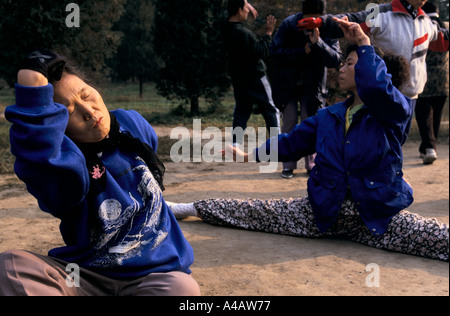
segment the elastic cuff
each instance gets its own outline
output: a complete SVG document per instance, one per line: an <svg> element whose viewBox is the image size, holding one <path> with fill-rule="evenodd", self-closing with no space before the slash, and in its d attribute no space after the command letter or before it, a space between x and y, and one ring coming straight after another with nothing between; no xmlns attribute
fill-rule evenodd
<svg viewBox="0 0 450 316"><path fill-rule="evenodd" d="M53 104L53 100L54 92L53 87L50 83L46 86L36 87L21 86L23 85L15 84L16 98L16 105L22 107L30 107L47 106Z"/></svg>

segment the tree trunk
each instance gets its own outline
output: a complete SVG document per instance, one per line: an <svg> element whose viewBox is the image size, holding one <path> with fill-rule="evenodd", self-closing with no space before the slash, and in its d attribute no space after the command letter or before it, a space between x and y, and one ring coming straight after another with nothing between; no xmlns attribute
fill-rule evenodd
<svg viewBox="0 0 450 316"><path fill-rule="evenodd" d="M193 116L199 114L199 98L197 96L193 96L190 98L191 110L191 115Z"/></svg>
<svg viewBox="0 0 450 316"><path fill-rule="evenodd" d="M139 95L142 100L143 96L143 87L144 81L143 83L143 78L141 75L139 78Z"/></svg>

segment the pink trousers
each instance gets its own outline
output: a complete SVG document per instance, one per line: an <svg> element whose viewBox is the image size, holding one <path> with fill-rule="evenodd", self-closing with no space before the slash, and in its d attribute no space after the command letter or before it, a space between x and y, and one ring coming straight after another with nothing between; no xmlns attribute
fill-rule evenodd
<svg viewBox="0 0 450 316"><path fill-rule="evenodd" d="M130 280L115 280L82 268L72 267L69 263L53 258L19 250L14 250L0 254L0 296L200 296L199 286L192 276L182 272L175 271L167 273L153 273L141 278Z"/></svg>

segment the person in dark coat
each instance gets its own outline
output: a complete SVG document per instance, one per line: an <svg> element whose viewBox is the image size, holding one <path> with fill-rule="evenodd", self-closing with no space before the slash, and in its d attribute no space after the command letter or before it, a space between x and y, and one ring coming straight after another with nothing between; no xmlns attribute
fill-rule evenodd
<svg viewBox="0 0 450 316"><path fill-rule="evenodd" d="M304 18L323 15L325 8L325 0L304 0L302 12L291 15L283 21L273 40L270 50L274 66L272 80L273 97L275 104L282 112L283 121L281 133L289 133L298 122L299 110L299 103L301 120L304 120L316 114L318 110L326 105L327 89L327 68L338 68L343 60L343 56L338 40L321 37L318 29L307 31L298 31L297 22ZM283 163L282 178L292 178L294 171L297 167L297 161ZM308 173L313 169L315 154L305 156L305 168Z"/></svg>

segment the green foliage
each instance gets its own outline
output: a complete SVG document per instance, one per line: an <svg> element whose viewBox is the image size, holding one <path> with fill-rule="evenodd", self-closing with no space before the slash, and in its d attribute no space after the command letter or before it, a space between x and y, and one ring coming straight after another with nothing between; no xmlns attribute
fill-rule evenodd
<svg viewBox="0 0 450 316"><path fill-rule="evenodd" d="M92 0L76 1L80 9L80 27L69 28L66 24L66 17L71 13L65 11L66 7L70 2L65 0L22 0L18 1L8 0L1 0L0 9L0 70L0 76L11 85L15 82L19 63L29 52L37 48L46 48L56 50L74 59L89 73L101 77L108 74L105 59L113 57L120 42L121 32L112 31L112 26L120 17L123 11L123 6L126 0Z"/></svg>
<svg viewBox="0 0 450 316"><path fill-rule="evenodd" d="M42 46L54 47L64 35L65 23L65 5L63 1L30 1L20 1L2 0L0 7L0 61L0 76L6 80L11 86L14 82L18 65L20 61L29 51ZM61 10L57 10L59 6L63 6Z"/></svg>
<svg viewBox="0 0 450 316"><path fill-rule="evenodd" d="M151 81L154 79L157 66L153 50L151 29L153 24L154 14L154 8L151 0L128 0L125 7L125 12L114 28L121 32L123 35L122 41L117 51L117 55L110 62L111 67L113 68L114 74L119 80L124 81L131 79L137 79L140 84L140 96L142 99L143 93L143 85L144 81Z"/></svg>
<svg viewBox="0 0 450 316"><path fill-rule="evenodd" d="M120 18L124 10L124 5L127 0L85 0L77 2L80 7L80 28L66 28L62 42L61 50L78 63L87 71L90 76L97 80L108 77L110 70L106 63L108 59L115 58L117 50L122 37L122 32L112 30L114 25Z"/></svg>

